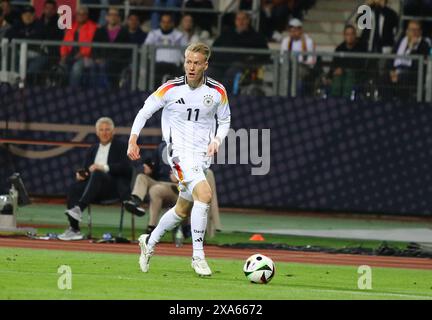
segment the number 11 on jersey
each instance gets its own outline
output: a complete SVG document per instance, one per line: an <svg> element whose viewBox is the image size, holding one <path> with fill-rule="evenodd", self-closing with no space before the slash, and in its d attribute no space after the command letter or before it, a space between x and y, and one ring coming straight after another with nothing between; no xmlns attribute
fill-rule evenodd
<svg viewBox="0 0 432 320"><path fill-rule="evenodd" d="M193 112L192 108L189 108L187 109L188 113L188 119L186 120L190 121L191 120L192 112ZM198 121L199 113L199 109L195 109L194 112L195 110L195 121Z"/></svg>

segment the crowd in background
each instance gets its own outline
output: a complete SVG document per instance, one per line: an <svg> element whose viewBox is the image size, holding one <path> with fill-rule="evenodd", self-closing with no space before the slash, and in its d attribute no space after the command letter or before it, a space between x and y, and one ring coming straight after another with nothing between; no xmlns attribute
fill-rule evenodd
<svg viewBox="0 0 432 320"><path fill-rule="evenodd" d="M344 28L344 40L334 51L341 52L397 54L401 56L420 55L427 58L431 51L430 28L419 20L400 21L400 16L388 6L388 0L369 0L365 2L372 8L372 28L363 30L358 38L356 27L349 25ZM418 61L407 57L402 59L387 59L389 60L337 58L333 60L329 76L332 85L330 95L339 96L351 97L358 87L370 85L375 94L387 99L415 99L417 94ZM406 7L415 1L405 1L404 14L407 15ZM431 1L417 1L425 6L430 6ZM384 89L378 92L379 85Z"/></svg>
<svg viewBox="0 0 432 320"><path fill-rule="evenodd" d="M252 9L253 0L240 0L234 9L223 16L220 34L217 29L217 17L214 13L188 12L188 8L220 10L209 0L132 0L130 4L180 9L176 11L131 11L126 18L122 11L114 7L103 9L88 9L83 5L103 3L99 0L83 0L76 12L72 29L64 32L57 27L57 6L55 0L46 0L42 14L38 19L32 6L13 7L9 0L0 0L0 39L41 39L118 44L183 46L191 42L202 41L214 47L230 47L254 49L269 49L269 43L279 43L281 52L309 52L317 50L314 41L303 29L302 19L307 11L316 4L316 0L261 0L258 31L254 29L248 11ZM51 47L30 49L26 83L39 84L47 79L41 79L42 70L57 68L55 74L63 74L62 81L72 86L84 86L88 85L110 88L121 87L130 73L131 58L127 50L70 46L63 46L59 49ZM334 51L343 52L396 53L402 55L420 54L427 56L430 51L430 26L415 20L400 24L400 16L387 6L387 0L366 0L372 9L373 28L362 30L360 36L356 27L348 25L343 31L344 40ZM364 81L356 70L367 68L377 70L374 82L385 81L388 85L415 82L413 70L417 68L416 62L409 59L397 59L384 65L369 61L361 62L357 59L334 58L324 82L330 84L329 95L350 97L357 83ZM236 79L252 66L271 62L267 56L248 54L246 49L244 54L214 53L210 74L225 83L230 93L238 93ZM181 72L182 56L180 52L169 48L161 48L156 51L156 85ZM314 55L300 54L298 58L299 66L298 94L311 94L314 89L313 81L323 75L317 71L320 61ZM432 0L406 0L404 4L404 14L423 16L432 11ZM107 0L105 4L114 5L122 4L121 0ZM407 88L406 92L398 91L399 96L407 94L413 88ZM398 30L402 24L405 31Z"/></svg>

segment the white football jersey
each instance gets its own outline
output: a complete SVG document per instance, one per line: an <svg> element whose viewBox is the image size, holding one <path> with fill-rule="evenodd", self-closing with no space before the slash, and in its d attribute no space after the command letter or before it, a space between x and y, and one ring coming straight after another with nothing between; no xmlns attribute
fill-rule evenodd
<svg viewBox="0 0 432 320"><path fill-rule="evenodd" d="M172 152L178 155L189 155L192 153L206 153L209 144L215 135L222 141L228 133L230 122L230 109L225 88L218 82L208 77L204 76L204 82L199 88L191 88L186 82L186 77L183 76L167 82L161 86L152 94L146 100L143 107L136 116L131 133L138 135L144 126L147 119L158 110L163 108L162 115L162 131L164 139L168 145L168 152L172 154ZM219 127L216 133L216 120L215 116L216 114Z"/></svg>

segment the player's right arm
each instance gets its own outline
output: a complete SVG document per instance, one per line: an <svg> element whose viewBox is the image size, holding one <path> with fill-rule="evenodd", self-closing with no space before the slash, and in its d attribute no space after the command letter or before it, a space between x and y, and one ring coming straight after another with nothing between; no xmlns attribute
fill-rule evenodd
<svg viewBox="0 0 432 320"><path fill-rule="evenodd" d="M147 120L156 112L160 109L165 106L166 102L165 95L166 91L170 88L170 84L166 83L160 87L151 95L147 98L143 106L138 113L135 118L133 123L129 140L127 153L128 157L132 160L138 160L140 157L140 150L137 142L139 135Z"/></svg>

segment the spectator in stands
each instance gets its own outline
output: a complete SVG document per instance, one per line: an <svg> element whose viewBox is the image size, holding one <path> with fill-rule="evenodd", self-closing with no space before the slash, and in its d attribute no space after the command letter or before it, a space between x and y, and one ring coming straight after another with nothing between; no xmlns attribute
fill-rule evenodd
<svg viewBox="0 0 432 320"><path fill-rule="evenodd" d="M148 194L150 200L149 209L149 221L146 233L151 233L156 226L158 221L160 212L164 204L168 205L175 203L178 197L178 191L177 186L178 182L173 174L169 165L164 160L164 155L166 152L166 144L163 140L154 152L151 159L147 159L143 166L143 170L137 175L131 195L130 199L124 202L126 210L139 216L145 215L145 210L142 206L144 200ZM213 229L220 230L221 226L220 227L219 211L217 199L215 180L213 172L209 169L205 175L211 187L213 194L210 206L209 219L213 222L210 227ZM212 235L215 230L210 230Z"/></svg>
<svg viewBox="0 0 432 320"><path fill-rule="evenodd" d="M20 23L20 14L18 10L11 5L10 0L0 0L0 8L2 8L3 12L4 19L6 20L8 24L13 25L16 23Z"/></svg>
<svg viewBox="0 0 432 320"><path fill-rule="evenodd" d="M80 232L79 222L82 220L82 214L89 204L99 201L117 199L126 200L130 191L129 187L131 175L131 170L130 163L126 155L127 145L114 138L114 123L109 117L102 117L96 121L96 134L100 142L95 144L88 149L83 168L79 170L75 173L76 181L69 189L67 199L67 209L65 212L71 226L62 234L57 237L61 240L80 240L84 237Z"/></svg>
<svg viewBox="0 0 432 320"><path fill-rule="evenodd" d="M262 0L262 26L268 39L272 39L277 42L282 42L282 33L285 31L289 21L294 18L301 19L303 16L301 8L301 2L294 0L289 1L285 0Z"/></svg>
<svg viewBox="0 0 432 320"><path fill-rule="evenodd" d="M394 90L391 91L391 96L404 99L407 99L415 97L416 93L418 62L408 58L398 58L394 60L390 73L390 81L394 86ZM405 35L399 40L394 48L393 53L403 56L416 55L422 55L426 58L429 53L431 45L428 39L422 38L422 31L421 22L413 20L408 23Z"/></svg>
<svg viewBox="0 0 432 320"><path fill-rule="evenodd" d="M211 35L212 31L212 28L215 24L216 19L216 15L212 13L192 12L188 11L187 8L200 9L214 9L212 1L208 0L187 0L184 5L184 13L189 13L192 17L195 24L198 27L202 30L207 30Z"/></svg>
<svg viewBox="0 0 432 320"><path fill-rule="evenodd" d="M105 48L95 47L93 51L94 69L94 80L93 85L97 87L106 88L118 88L119 86L120 73L128 64L128 60L131 55L131 51L127 49ZM127 29L121 25L122 20L119 9L112 7L108 9L106 17L107 25L97 29L93 41L96 43L103 43L122 44L129 43L129 34Z"/></svg>
<svg viewBox="0 0 432 320"><path fill-rule="evenodd" d="M357 58L345 57L343 58L337 57L333 59L330 71L330 77L332 78L331 89L331 96L342 97L351 97L352 91L358 81L358 77L361 73L361 70L364 66L364 62L363 58ZM355 26L349 25L345 26L343 34L344 40L335 50L335 52L341 52L356 53L365 52L366 49L361 41L360 43Z"/></svg>
<svg viewBox="0 0 432 320"><path fill-rule="evenodd" d="M7 38L5 36L7 32L11 27L9 23L5 20L3 13L3 10L0 6L0 44L3 38ZM1 51L1 47L0 49Z"/></svg>
<svg viewBox="0 0 432 320"><path fill-rule="evenodd" d="M50 40L57 41L61 41L64 36L64 31L58 27L58 23L57 4L55 0L46 0L44 4L43 12L41 16L38 20L45 38ZM48 56L48 60L46 65L44 65L44 69L48 69L49 66L51 66L57 62L60 56L59 52L58 47L54 46L46 46L46 55Z"/></svg>
<svg viewBox="0 0 432 320"><path fill-rule="evenodd" d="M213 45L215 48L220 47L243 48L246 54L234 53L226 53L214 52L213 65L209 70L208 74L217 78L222 78L222 82L225 84L226 90L230 93L234 91L235 77L249 67L254 67L268 62L269 57L265 55L259 55L247 53L247 49L269 49L264 35L255 31L252 27L250 16L245 11L239 11L235 17L235 29L228 32L223 33L215 40Z"/></svg>
<svg viewBox="0 0 432 320"><path fill-rule="evenodd" d="M148 11L146 11L136 10L136 12L139 17L141 24L141 29L146 33L150 31L151 27L151 18L152 12ZM132 6L142 6L149 7L153 6L154 2L154 0L129 0L129 4Z"/></svg>
<svg viewBox="0 0 432 320"><path fill-rule="evenodd" d="M178 30L174 28L174 22L172 17L169 13L161 15L160 28L156 30L152 30L148 35L145 41L144 45L150 45L169 46L176 47L175 49L167 48L161 48L156 50L156 70L155 75L156 87L162 84L164 77L169 76L175 76L182 71L181 65L183 60L183 58L181 47L187 46L187 40L184 34Z"/></svg>
<svg viewBox="0 0 432 320"><path fill-rule="evenodd" d="M64 32L58 26L58 19L59 17L57 13L57 4L55 0L46 0L44 4L43 12L41 16L38 20L38 23L41 24L45 38L51 40L63 40Z"/></svg>
<svg viewBox="0 0 432 320"><path fill-rule="evenodd" d="M106 23L107 7L108 6L124 6L125 2L124 0L80 0L80 5L82 6L91 7L88 5L105 5L105 7L101 7L97 8L93 7L89 8L89 12L88 16L90 20L94 21L100 26L104 25Z"/></svg>
<svg viewBox="0 0 432 320"><path fill-rule="evenodd" d="M315 45L311 37L308 36L304 31L302 22L298 19L295 18L289 21L289 36L283 39L281 46L281 54L286 52L291 53L291 52L304 53L302 54L298 54L298 75L299 79L297 88L298 94L310 93L313 73L313 69L316 63L316 56L306 54L306 52L315 52Z"/></svg>
<svg viewBox="0 0 432 320"><path fill-rule="evenodd" d="M193 18L190 14L185 14L182 18L179 27L179 31L183 32L187 40L187 43L203 42L209 44L209 46L211 41L210 37L210 33L206 30L201 30L197 27L195 26Z"/></svg>
<svg viewBox="0 0 432 320"><path fill-rule="evenodd" d="M139 16L137 13L133 12L129 14L127 21L127 27L129 35L129 42L141 46L144 42L147 36L147 33L146 33L142 30L140 26L141 24Z"/></svg>
<svg viewBox="0 0 432 320"><path fill-rule="evenodd" d="M182 0L154 0L154 2L153 6L156 7L160 7L158 8L164 7L168 9L167 12L169 11L169 8L181 8L182 4ZM160 24L161 18L161 12L159 11L155 11L152 13L151 20L151 29L154 30L158 29ZM177 24L179 19L179 13L172 13L171 16L172 19L174 24Z"/></svg>
<svg viewBox="0 0 432 320"><path fill-rule="evenodd" d="M36 21L35 10L32 6L26 5L21 9L21 21L13 25L6 34L6 36L9 40L14 39L41 40L45 38L42 26ZM27 61L27 76L25 80L27 84L36 84L40 81L42 74L41 74L48 61L48 57L42 49L40 45L35 45L33 44L28 46Z"/></svg>
<svg viewBox="0 0 432 320"><path fill-rule="evenodd" d="M66 46L64 44L60 49L61 60L60 64L69 70L69 84L74 87L78 87L82 85L88 85L88 79L84 75L85 71L90 71L93 63L91 57L91 47ZM92 42L97 28L96 23L88 19L88 9L84 7L80 7L77 11L76 16L76 20L73 24L71 29L67 30L64 37L63 41L87 43Z"/></svg>
<svg viewBox="0 0 432 320"><path fill-rule="evenodd" d="M21 20L12 26L12 28L8 31L7 36L10 39L30 39L34 40L39 39L44 39L43 31L40 24L36 23L35 11L34 6L27 5L22 8L21 13Z"/></svg>
<svg viewBox="0 0 432 320"><path fill-rule="evenodd" d="M392 9L387 6L387 0L368 0L367 3L372 9L372 29L364 29L361 35L361 41L365 43L368 52L386 53L390 53L394 45L396 36L398 31L399 21L397 13Z"/></svg>

